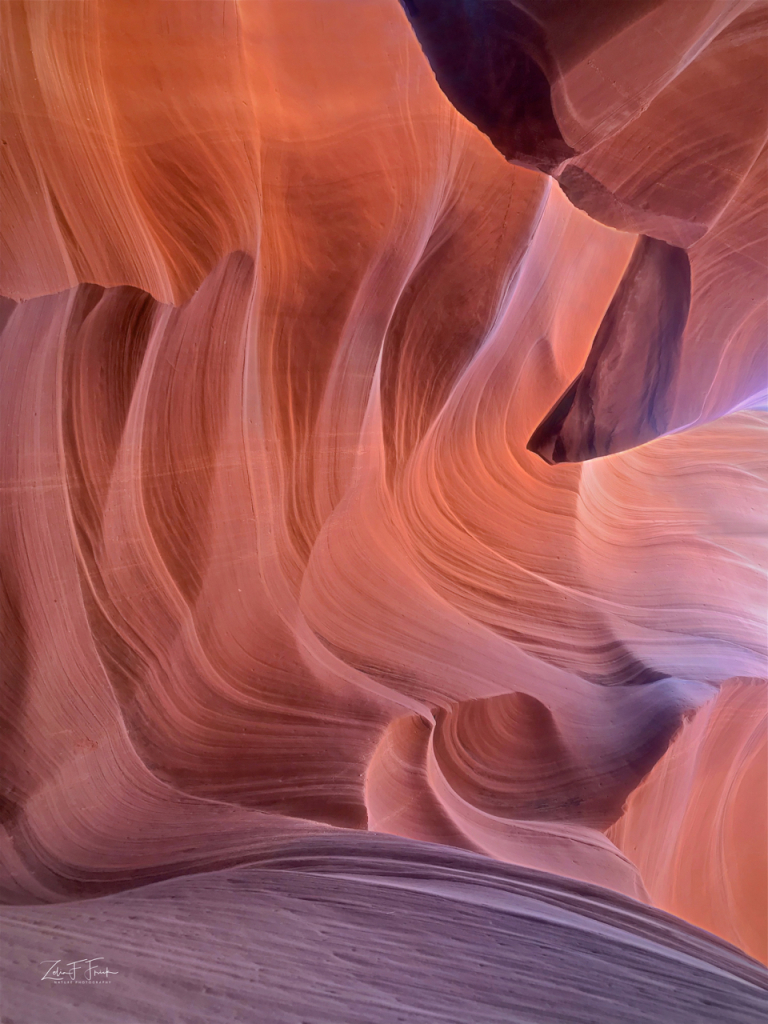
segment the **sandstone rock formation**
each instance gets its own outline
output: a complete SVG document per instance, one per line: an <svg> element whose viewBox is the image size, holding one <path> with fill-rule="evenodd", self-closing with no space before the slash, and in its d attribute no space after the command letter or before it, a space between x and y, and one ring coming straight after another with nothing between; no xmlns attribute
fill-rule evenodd
<svg viewBox="0 0 768 1024"><path fill-rule="evenodd" d="M765 403L768 372L766 309L768 82L768 6L761 0L641 0L618 4L597 0L567 4L556 0L402 0L446 95L486 134L509 160L554 174L571 202L604 224L643 235L581 372L531 437L531 446L549 461L578 461L621 451L661 435L715 419L733 410Z"/></svg>
<svg viewBox="0 0 768 1024"><path fill-rule="evenodd" d="M0 882L14 954L8 1016L15 1021L172 1020L180 977L209 1002L178 1020L236 1020L258 996L267 1021L469 1020L453 997L458 962L490 958L460 975L481 1005L476 1020L561 1021L551 992L616 955L616 987L628 1021L659 1020L643 972L668 979L668 1021L754 1021L766 988L766 907L766 442L764 142L764 5L735 2L454 3L338 0L11 2L4 6L2 369L3 780ZM101 942L146 988L50 989L27 973L54 933L65 957ZM180 940L177 979L134 951L173 941L152 923L178 908L200 934ZM341 975L318 970L293 1005L280 987L322 953L327 945L352 979L343 1003ZM480 930L492 917L492 933L527 945L526 961L501 971ZM595 985L574 998L573 1020L619 1019ZM536 947L559 947L554 983L533 979ZM397 965L388 918L416 915L399 934L413 973ZM236 958L235 980L200 967L207 954ZM227 930L264 974L247 982ZM273 928L276 946L252 937Z"/></svg>

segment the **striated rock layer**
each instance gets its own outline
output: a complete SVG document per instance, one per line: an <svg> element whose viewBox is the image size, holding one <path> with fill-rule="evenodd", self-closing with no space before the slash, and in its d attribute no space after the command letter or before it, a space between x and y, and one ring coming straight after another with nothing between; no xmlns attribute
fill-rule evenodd
<svg viewBox="0 0 768 1024"><path fill-rule="evenodd" d="M173 941L151 922L175 914L201 931L178 947L184 983L212 1000L185 1020L235 1020L252 999L265 1001L264 1020L420 1020L462 1020L452 985L485 992L484 1020L559 1021L551 989L611 963L624 1020L657 1020L644 971L668 980L668 1021L754 1020L764 995L766 948L766 506L765 257L757 85L764 5L743 3L489 4L333 0L6 3L3 113L1 562L5 662L0 880L13 950L13 1020L72 1020L171 1020L178 982L134 950ZM56 987L25 1003L30 964L47 957L54 933L65 957L98 942L146 983L145 994L113 982L80 1006ZM292 1006L279 989L323 951L328 943L355 985L372 969L369 994L341 993L338 969L319 969ZM601 986L579 990L572 1020L618 1019ZM206 977L201 962L236 956L236 975ZM545 984L533 949L558 949ZM610 88L592 71L615 66L627 80ZM510 935L530 952L510 969ZM489 913L502 953L479 933ZM302 926L312 933L291 959ZM250 961L265 975L243 980ZM664 30L663 54L648 46Z"/></svg>
<svg viewBox="0 0 768 1024"><path fill-rule="evenodd" d="M768 350L766 343L766 265L768 261L768 59L768 7L763 0L635 0L627 4L604 0L402 0L441 85L460 110L484 131L508 160L554 174L571 201L604 224L640 234L633 257L583 368L531 437L531 447L550 462L578 461L621 451L659 436L767 402Z"/></svg>
<svg viewBox="0 0 768 1024"><path fill-rule="evenodd" d="M600 1019L637 1024L661 1020L674 1024L736 1024L764 1019L767 972L726 944L667 915L589 885L573 883L536 871L513 869L478 856L380 836L361 834L294 844L259 865L176 879L108 897L55 907L15 908L7 913L3 936L8 944L5 969L12 986L6 1007L12 1018L100 1024L105 1021L191 1022L259 1020L281 1024L349 1021L384 1024L394 1021L507 1024L511 1021L588 1024ZM23 996L25 979L49 972L49 962L38 965L40 947L69 961L84 944L103 953L96 968L113 972L106 984L68 986L48 981ZM64 1009L73 990L77 994L74 1012ZM87 967L78 964L78 977L85 982Z"/></svg>

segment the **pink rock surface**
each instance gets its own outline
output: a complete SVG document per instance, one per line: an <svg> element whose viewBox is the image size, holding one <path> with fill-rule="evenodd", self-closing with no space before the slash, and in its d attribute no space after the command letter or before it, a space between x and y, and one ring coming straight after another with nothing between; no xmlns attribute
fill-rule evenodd
<svg viewBox="0 0 768 1024"><path fill-rule="evenodd" d="M78 930L90 905L99 936L128 957L131 900L140 900L134 941L145 942L173 884L197 921L209 883L189 876L215 871L217 925L246 937L273 922L275 891L285 884L291 922L307 903L292 857L254 889L252 914L231 905L226 871L256 879L271 859L337 850L359 874L370 857L405 879L461 869L462 884L488 887L497 911L508 879L526 879L529 912L578 896L579 928L600 938L588 969L597 973L613 941L638 947L625 963L629 993L663 960L683 995L665 1020L747 1020L764 976L748 957L657 909L671 913L766 961L766 508L768 415L755 398L764 384L764 264L759 117L733 84L758 73L763 6L743 3L639 3L631 18L618 5L518 3L507 40L528 39L530 54L509 72L510 111L484 97L482 132L451 105L443 67L419 24L436 6L395 1L13 3L3 9L9 54L3 103L0 517L4 646L1 882L14 941L32 958L47 928ZM411 999L445 928L455 937L440 972L485 948L472 923L462 948L461 911L427 906L411 937L418 965L402 990ZM61 1021L168 1019L179 993L154 973L145 983L168 997L139 1005L123 992ZM378 910L338 943L339 957L362 944L391 956L381 920L403 910L378 889L358 892L339 867L337 885ZM512 988L533 984L528 1022L557 1019L527 960ZM347 1017L311 1020L421 1020L354 996ZM279 973L266 1021L293 1020L277 993L287 966L256 944L264 964ZM242 979L233 1001L204 1011L233 1021L255 993ZM54 1019L46 1001L10 1011L15 1024ZM180 953L193 965L221 939L208 931ZM599 86L594 68L621 69L633 86ZM590 989L575 1020L596 1020L601 996ZM460 56L476 37L472 18L452 43ZM480 1020L510 1020L506 996ZM652 950L630 936L667 928ZM659 1020L639 994L634 1020ZM564 963L579 954L573 938L562 938ZM13 1000L27 982L15 959ZM323 945L310 938L302 954L306 965ZM695 154L712 145L711 175ZM694 960L704 988L683 979ZM666 45L640 59L663 29Z"/></svg>
<svg viewBox="0 0 768 1024"><path fill-rule="evenodd" d="M608 833L638 867L655 904L731 941L763 961L768 947L765 909L768 898L768 844L766 776L766 715L765 689L752 680L733 680L723 688L719 697L682 728L671 747L629 800L624 815Z"/></svg>
<svg viewBox="0 0 768 1024"><path fill-rule="evenodd" d="M737 409L765 405L768 378L765 281L768 270L766 143L768 136L768 6L761 0L649 0L620 4L602 0L565 4L544 0L506 0L472 3L462 0L402 0L445 92L511 161L553 173L572 202L603 223L656 240L640 239L626 278L601 327L583 371L534 434L531 446L549 461L577 461L618 452L662 435L715 419Z"/></svg>

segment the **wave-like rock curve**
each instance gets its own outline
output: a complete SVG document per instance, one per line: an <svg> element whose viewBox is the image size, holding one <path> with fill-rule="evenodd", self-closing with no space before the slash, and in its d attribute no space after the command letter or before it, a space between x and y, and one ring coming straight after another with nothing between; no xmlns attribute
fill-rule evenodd
<svg viewBox="0 0 768 1024"><path fill-rule="evenodd" d="M385 950L381 921L407 899L349 881L375 852L384 875L409 851L431 879L413 950L450 928L462 957L477 958L481 938L466 938L432 883L445 867L496 891L518 878L548 923L524 942L553 942L549 908L578 892L579 931L632 946L629 989L641 988L641 948L681 989L671 1020L746 1016L765 975L745 955L659 913L656 906L767 960L763 891L766 620L764 521L768 416L754 399L763 383L758 143L726 152L716 183L691 164L685 210L662 209L687 151L655 171L665 183L645 211L619 219L573 186L589 172L623 209L635 208L606 171L630 118L619 94L590 100L589 60L668 18L670 64L654 71L659 102L670 102L718 56L723 90L759 32L759 11L747 4L640 4L633 20L614 5L582 4L574 23L502 35L527 51L509 70L511 143L475 116L490 140L451 105L443 66L422 30L435 5L391 2L99 3L11 3L3 13L10 52L3 119L4 201L0 355L3 425L0 545L5 657L0 883L13 935L29 956L50 928L77 931L93 906L93 933L130 960L122 935L138 900L136 941L149 941L148 907L162 908L172 885L195 918L213 886L211 912L250 936L277 897L267 864L291 851L349 851L335 890L377 909L347 941ZM306 904L300 865L283 865L289 920ZM257 887L253 919L225 896L238 877ZM549 993L534 985L530 1020L553 1020ZM640 81L630 119L640 132L653 89ZM192 963L221 940L209 932L183 954ZM540 56L551 35L565 47L553 65ZM702 990L681 979L682 961L700 971ZM119 997L122 1013L163 1015ZM512 909L493 927L516 935ZM578 34L594 21L601 35L587 44ZM589 993L577 1018L598 1012ZM674 19L698 5L695 25ZM637 170L654 182L650 156ZM276 951L264 971L283 971ZM457 36L455 57L475 36ZM110 997L91 1012L116 1012ZM533 983L524 966L513 986Z"/></svg>

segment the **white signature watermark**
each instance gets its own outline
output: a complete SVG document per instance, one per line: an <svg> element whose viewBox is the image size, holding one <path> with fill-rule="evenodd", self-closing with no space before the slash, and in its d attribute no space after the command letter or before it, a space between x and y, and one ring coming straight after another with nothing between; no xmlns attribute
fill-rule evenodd
<svg viewBox="0 0 768 1024"><path fill-rule="evenodd" d="M55 983L72 984L108 984L110 975L115 975L120 972L111 970L103 963L104 957L78 960L67 963L62 968L62 959L41 961L41 966L46 964L50 965L41 978L42 982L48 980Z"/></svg>

